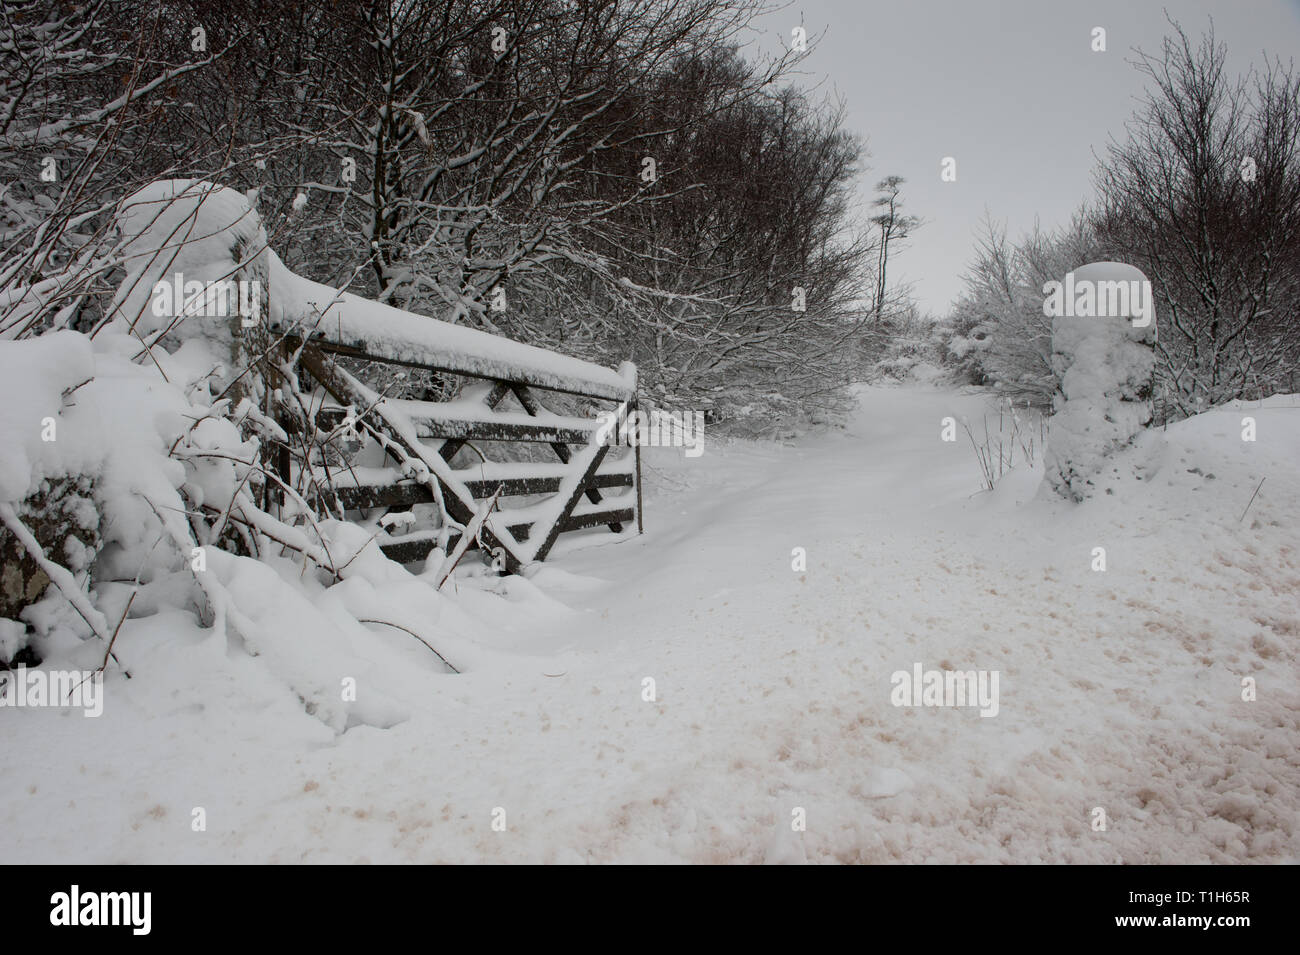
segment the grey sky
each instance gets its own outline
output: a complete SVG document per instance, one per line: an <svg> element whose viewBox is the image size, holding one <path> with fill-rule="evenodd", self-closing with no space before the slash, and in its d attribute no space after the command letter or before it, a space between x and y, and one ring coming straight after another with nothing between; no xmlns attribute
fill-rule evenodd
<svg viewBox="0 0 1300 955"><path fill-rule="evenodd" d="M765 19L765 45L803 21L811 40L824 32L804 66L806 82L824 82L823 90L846 101L849 127L866 137L872 159L860 185L864 207L873 195L872 185L886 174L903 175L906 210L927 220L897 264L902 277L912 281L922 306L941 315L962 287L961 276L970 261L974 237L987 210L1016 236L1032 227L1036 218L1048 227L1063 223L1091 192L1091 171L1110 134L1120 134L1142 91L1141 77L1131 65L1133 47L1155 52L1168 29L1164 8L1195 38L1213 21L1217 37L1226 44L1234 71L1262 58L1263 50L1288 60L1300 52L1300 0L1173 0L1165 5L1147 0L970 0L891 0L803 0ZM945 155L957 158L957 182L940 181L940 162ZM1091 30L1099 25L1107 30L1107 53L1091 52Z"/></svg>

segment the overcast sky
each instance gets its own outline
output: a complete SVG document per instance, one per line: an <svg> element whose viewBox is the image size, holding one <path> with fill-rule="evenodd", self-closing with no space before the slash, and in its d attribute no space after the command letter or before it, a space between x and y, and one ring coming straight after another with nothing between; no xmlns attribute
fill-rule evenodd
<svg viewBox="0 0 1300 955"><path fill-rule="evenodd" d="M1091 172L1111 133L1120 135L1143 86L1131 62L1134 47L1155 53L1168 29L1164 8L1195 38L1213 21L1217 37L1227 45L1231 68L1244 68L1267 52L1288 59L1300 54L1300 0L1172 0L1164 7L1153 0L889 0L798 0L790 7L765 19L765 46L803 21L811 40L824 33L803 65L806 83L821 82L826 93L845 100L849 127L867 139L871 163L860 184L864 207L873 195L872 185L886 174L903 175L906 210L926 220L897 263L903 277L913 282L922 307L941 314L962 288L961 276L971 259L974 237L987 210L1016 236L1031 228L1036 218L1048 227L1064 223L1091 191ZM939 165L946 155L957 159L957 182L941 182ZM1100 26L1107 30L1107 53L1091 52L1091 29Z"/></svg>

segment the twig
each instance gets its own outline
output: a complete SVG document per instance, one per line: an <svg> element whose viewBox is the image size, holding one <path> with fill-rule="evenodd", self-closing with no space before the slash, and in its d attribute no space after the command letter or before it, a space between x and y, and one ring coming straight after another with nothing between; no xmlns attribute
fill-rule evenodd
<svg viewBox="0 0 1300 955"><path fill-rule="evenodd" d="M69 694L77 689L96 673L101 673L105 671L115 641L139 590L134 589L113 632L101 664L87 677L82 679L72 690ZM124 668L123 672L127 679L131 679L131 673Z"/></svg>
<svg viewBox="0 0 1300 955"><path fill-rule="evenodd" d="M361 547L356 550L351 557L334 571L337 576L341 577L342 573L365 549L372 542L377 538L378 532L372 534L368 540Z"/></svg>
<svg viewBox="0 0 1300 955"><path fill-rule="evenodd" d="M368 618L358 618L358 622L364 624L381 624L401 630L416 638L432 652L454 673L458 674L461 672L444 657L431 645L415 632L404 626L383 620Z"/></svg>
<svg viewBox="0 0 1300 955"><path fill-rule="evenodd" d="M1239 519L1239 523L1243 521L1260 489L1266 478L1261 478L1261 479L1245 509Z"/></svg>
<svg viewBox="0 0 1300 955"><path fill-rule="evenodd" d="M95 672L103 672L106 668L111 653L119 632L124 622L128 615L135 598L138 594L138 590L134 590L130 596L121 616L114 629L102 662ZM124 675L129 679L131 675L128 670Z"/></svg>

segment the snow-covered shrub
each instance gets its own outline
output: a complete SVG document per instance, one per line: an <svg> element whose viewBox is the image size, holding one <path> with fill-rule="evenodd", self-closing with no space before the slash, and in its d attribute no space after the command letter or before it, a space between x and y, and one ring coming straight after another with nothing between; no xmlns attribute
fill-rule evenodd
<svg viewBox="0 0 1300 955"><path fill-rule="evenodd" d="M929 380L941 374L940 369L945 363L945 347L951 336L951 327L933 317L921 314L912 306L882 318L877 336L880 343L873 364L873 374L892 380Z"/></svg>
<svg viewBox="0 0 1300 955"><path fill-rule="evenodd" d="M0 343L0 503L7 517L0 547L7 560L0 617L15 618L31 607L52 577L65 598L80 602L87 591L82 636L102 635L108 625L93 607L96 582L109 579L143 584L184 567L194 546L244 539L230 529L258 524L253 501L262 486L259 433L274 427L252 401L259 378L245 373L246 341L242 315L202 314L157 289L177 280L204 286L232 279L259 283L258 319L265 326L265 235L249 199L240 193L195 180L169 180L141 189L120 203L118 225L125 276L113 301L113 319L89 335L66 330Z"/></svg>
<svg viewBox="0 0 1300 955"><path fill-rule="evenodd" d="M47 553L56 553L74 571L85 570L99 545L99 517L89 499L94 476L101 471L101 462L76 447L75 436L68 433L63 410L75 402L75 393L94 373L88 344L75 333L66 332L36 340L0 343L0 497L0 502L21 520ZM14 619L43 593L50 580L27 546L5 525L0 523L0 618ZM10 625L0 663L7 663L26 643Z"/></svg>
<svg viewBox="0 0 1300 955"><path fill-rule="evenodd" d="M1016 244L1009 242L1004 230L990 222L977 248L976 260L966 278L966 288L947 319L948 337L943 349L943 361L959 379L974 384L988 384L1021 406L1026 403L1046 411L1060 385L1052 361L1052 321L1043 314L1043 285L1100 256L1101 245L1089 220L1080 212L1067 227L1054 233L1036 229Z"/></svg>

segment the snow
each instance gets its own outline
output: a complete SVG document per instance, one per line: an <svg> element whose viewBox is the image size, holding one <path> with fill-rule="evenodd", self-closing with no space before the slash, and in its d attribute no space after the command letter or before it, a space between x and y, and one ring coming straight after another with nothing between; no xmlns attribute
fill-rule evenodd
<svg viewBox="0 0 1300 955"><path fill-rule="evenodd" d="M57 442L57 418L63 406L63 392L87 381L93 376L94 364L89 341L72 332L65 331L35 339L5 343L0 350L0 447L5 451L0 457L0 501L17 502L31 493L45 476L67 473L63 467L55 463L61 449ZM54 442L43 439L46 418L55 418Z"/></svg>
<svg viewBox="0 0 1300 955"><path fill-rule="evenodd" d="M1017 469L986 494L970 447L939 440L942 417L981 414L984 396L915 386L864 390L862 409L846 430L788 445L714 441L701 459L671 448L645 448L646 535L573 534L532 577L495 578L465 567L439 593L368 546L360 528L330 524L330 546L359 555L333 586L293 564L217 556L210 566L242 618L223 631L168 602L165 577L141 592L116 646L135 679L109 669L103 717L73 720L59 710L5 709L6 785L0 788L7 861L168 862L1295 862L1300 848L1297 646L1300 580L1300 395L1219 409L1168 428L1141 485L1101 473L1094 496L1078 504L1036 495L1043 469ZM924 667L1000 671L1000 713L890 705L890 673ZM102 645L76 642L49 646L48 666L96 666ZM114 621L131 588L102 584L106 615ZM415 632L462 672L456 676L401 626ZM1242 416L1256 417L1259 441L1240 440ZM1244 676L1258 681L1258 701L1240 699ZM791 571L793 547L807 548L807 570ZM1091 570L1096 546L1106 547L1108 570ZM1089 826L1098 805L1110 820L1105 833ZM358 681L354 702L337 692L346 677ZM194 808L206 810L207 831L190 828ZM793 810L806 812L807 832L790 829ZM656 700L642 699L644 678L655 679ZM506 810L506 831L491 828L497 807Z"/></svg>
<svg viewBox="0 0 1300 955"><path fill-rule="evenodd" d="M271 282L271 329L278 332L296 324L333 343L360 348L368 354L391 360L435 367L474 376L522 382L544 388L621 400L635 393L635 367L625 362L618 371L463 326L413 314L302 278L288 270L274 253L269 253Z"/></svg>
<svg viewBox="0 0 1300 955"><path fill-rule="evenodd" d="M106 546L103 558L111 563L121 554L137 564L124 571L131 577L140 571L141 548L152 548L157 538L158 519L149 501L179 515L182 503L175 490L187 479L184 465L167 457L166 449L190 417L199 414L178 391L161 380L156 368L134 364L120 353L131 345L126 336L107 334L92 342L88 337L72 331L60 331L34 339L0 342L0 446L6 450L0 460L0 500L17 504L47 479L70 475L92 475L101 533ZM184 361L160 354L178 374ZM53 418L53 440L44 440L46 418ZM190 358L206 354L199 348L188 353Z"/></svg>
<svg viewBox="0 0 1300 955"><path fill-rule="evenodd" d="M498 462L494 461L476 462L471 465L453 472L467 479L486 480L503 480L515 478L544 477L563 477L572 471L572 465L560 462ZM631 473L636 459L633 454L624 454L621 458L605 457L597 469L597 474Z"/></svg>
<svg viewBox="0 0 1300 955"><path fill-rule="evenodd" d="M468 421L532 427L543 426L550 428L594 432L602 426L599 419L559 415L544 409L535 417L525 412L494 411L480 401L462 401L434 402L386 397L387 405L423 427L419 430L441 434L445 433L447 427Z"/></svg>

